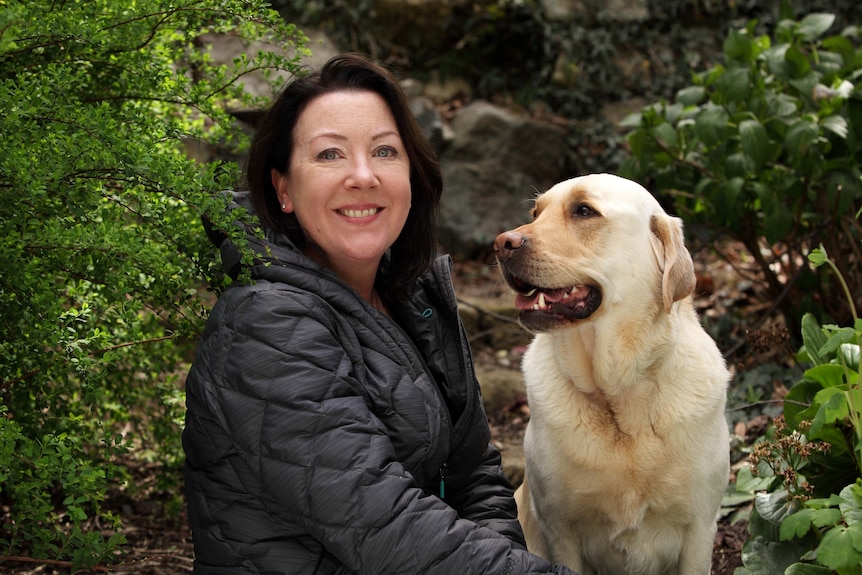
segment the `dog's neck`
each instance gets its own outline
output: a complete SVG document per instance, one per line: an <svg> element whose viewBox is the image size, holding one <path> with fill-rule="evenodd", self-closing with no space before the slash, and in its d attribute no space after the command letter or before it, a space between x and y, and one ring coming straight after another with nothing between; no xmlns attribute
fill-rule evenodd
<svg viewBox="0 0 862 575"><path fill-rule="evenodd" d="M662 314L646 319L633 318L614 331L609 330L600 322L585 322L576 328L546 335L551 339L556 350L558 364L579 392L592 397L594 401L614 404L621 398L630 398L644 380L653 380L653 373L660 369L671 348L675 334L673 314ZM665 334L661 338L656 334Z"/></svg>

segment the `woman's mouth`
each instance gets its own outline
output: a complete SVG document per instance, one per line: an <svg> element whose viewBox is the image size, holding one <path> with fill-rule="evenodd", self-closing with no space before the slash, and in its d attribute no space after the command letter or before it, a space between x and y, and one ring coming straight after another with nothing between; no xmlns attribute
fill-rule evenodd
<svg viewBox="0 0 862 575"><path fill-rule="evenodd" d="M350 218L365 218L370 217L383 210L380 208L368 208L366 209L342 209L336 211L341 215Z"/></svg>

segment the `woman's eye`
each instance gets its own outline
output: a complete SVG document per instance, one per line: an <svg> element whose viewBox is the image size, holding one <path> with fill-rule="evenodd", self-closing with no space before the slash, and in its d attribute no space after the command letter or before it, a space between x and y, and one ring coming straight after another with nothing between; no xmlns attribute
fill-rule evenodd
<svg viewBox="0 0 862 575"><path fill-rule="evenodd" d="M339 156L336 150L325 150L319 154L318 158L325 160L336 160Z"/></svg>
<svg viewBox="0 0 862 575"><path fill-rule="evenodd" d="M377 150L376 156L385 158L394 157L397 153L395 149L390 147L384 147Z"/></svg>

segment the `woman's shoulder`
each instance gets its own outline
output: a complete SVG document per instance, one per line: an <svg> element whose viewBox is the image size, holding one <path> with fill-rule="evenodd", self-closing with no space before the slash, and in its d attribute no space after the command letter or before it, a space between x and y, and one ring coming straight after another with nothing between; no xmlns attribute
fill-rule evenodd
<svg viewBox="0 0 862 575"><path fill-rule="evenodd" d="M231 286L220 295L212 311L212 315L222 322L230 321L236 323L255 323L260 317L277 318L283 321L314 315L321 315L322 299L319 295L286 283L257 279L254 283Z"/></svg>

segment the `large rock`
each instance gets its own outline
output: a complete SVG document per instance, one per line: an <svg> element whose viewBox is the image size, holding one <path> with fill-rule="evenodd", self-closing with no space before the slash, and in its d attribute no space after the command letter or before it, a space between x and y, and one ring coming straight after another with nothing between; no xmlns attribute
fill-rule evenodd
<svg viewBox="0 0 862 575"><path fill-rule="evenodd" d="M442 242L447 250L455 254L474 255L489 250L497 234L526 222L534 197L555 183L573 175L564 173L563 160L566 148L565 133L561 128L526 117L483 101L476 101L464 107L450 122L454 138L441 157L444 186L439 222Z"/></svg>

